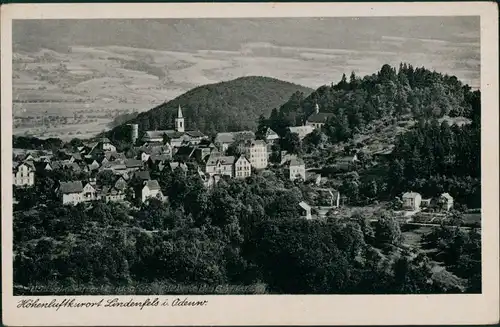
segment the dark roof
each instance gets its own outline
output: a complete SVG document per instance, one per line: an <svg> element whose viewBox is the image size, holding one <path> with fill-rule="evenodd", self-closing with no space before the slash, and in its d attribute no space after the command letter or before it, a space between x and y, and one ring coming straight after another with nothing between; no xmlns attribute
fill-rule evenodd
<svg viewBox="0 0 500 327"><path fill-rule="evenodd" d="M125 160L125 166L128 168L143 167L143 162L141 160L133 159L129 159Z"/></svg>
<svg viewBox="0 0 500 327"><path fill-rule="evenodd" d="M136 171L133 176L142 180L151 180L149 171Z"/></svg>
<svg viewBox="0 0 500 327"><path fill-rule="evenodd" d="M81 181L71 181L69 182L60 182L59 191L64 194L77 193L81 193L83 190L83 186Z"/></svg>
<svg viewBox="0 0 500 327"><path fill-rule="evenodd" d="M191 146L180 146L175 154L175 156L186 157L191 157L195 150L195 148Z"/></svg>
<svg viewBox="0 0 500 327"><path fill-rule="evenodd" d="M215 147L215 146L211 141L207 139L204 139L199 142L198 147Z"/></svg>
<svg viewBox="0 0 500 327"><path fill-rule="evenodd" d="M151 190L159 190L161 189L159 184L157 180L149 180L145 182L144 186L146 186Z"/></svg>
<svg viewBox="0 0 500 327"><path fill-rule="evenodd" d="M40 162L36 162L34 163L35 167L37 170L41 170L45 169L48 164L51 168L52 167L50 163L49 162L45 162L41 161Z"/></svg>
<svg viewBox="0 0 500 327"><path fill-rule="evenodd" d="M186 134L192 137L203 137L205 136L202 132L198 131L186 131Z"/></svg>
<svg viewBox="0 0 500 327"><path fill-rule="evenodd" d="M165 134L167 134L168 137L172 139L176 139L180 138L185 135L185 133L176 131L174 130L169 130L171 131L166 131Z"/></svg>
<svg viewBox="0 0 500 327"><path fill-rule="evenodd" d="M310 116L309 117L307 120L308 122L317 123L325 123L327 119L333 116L333 114L331 113L325 113L321 112L319 113L315 113Z"/></svg>
<svg viewBox="0 0 500 327"><path fill-rule="evenodd" d="M98 161L92 158L85 158L84 161L88 164L93 164L95 160L96 164L97 162Z"/></svg>

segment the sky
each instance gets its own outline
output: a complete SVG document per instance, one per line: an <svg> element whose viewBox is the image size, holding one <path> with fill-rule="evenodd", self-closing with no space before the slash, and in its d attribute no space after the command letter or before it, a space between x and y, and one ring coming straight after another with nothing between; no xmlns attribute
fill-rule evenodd
<svg viewBox="0 0 500 327"><path fill-rule="evenodd" d="M262 75L282 79L314 88L337 81L343 73L349 74L352 70L361 76L374 73L385 63L396 66L404 62L456 76L464 82L474 87L480 86L480 26L479 17L375 17L351 18L204 19L122 20L89 20L15 21L13 27L14 51L34 51L37 47L54 48L68 46L122 46L160 50L166 55L191 65L180 70L172 66L174 84L180 82L193 86L250 75ZM167 68L172 62L166 61Z"/></svg>

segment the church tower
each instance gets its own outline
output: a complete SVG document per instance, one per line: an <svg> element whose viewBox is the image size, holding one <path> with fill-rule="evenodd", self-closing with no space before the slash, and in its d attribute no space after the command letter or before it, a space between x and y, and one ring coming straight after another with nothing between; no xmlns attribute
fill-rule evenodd
<svg viewBox="0 0 500 327"><path fill-rule="evenodd" d="M184 117L183 119L182 111L180 106L179 104L178 110L178 114L176 119L175 117L175 130L178 132L184 132L185 130Z"/></svg>

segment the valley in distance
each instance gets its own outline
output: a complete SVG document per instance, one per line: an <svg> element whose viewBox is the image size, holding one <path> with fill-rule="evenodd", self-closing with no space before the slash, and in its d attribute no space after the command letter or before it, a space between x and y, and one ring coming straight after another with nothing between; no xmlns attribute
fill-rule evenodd
<svg viewBox="0 0 500 327"><path fill-rule="evenodd" d="M247 294L406 294L481 293L481 173L480 157L481 91L472 89L456 77L403 63L396 67L386 64L371 75L361 76L348 72L316 90L268 77L249 76L181 91L166 103L163 91L151 90L150 110L138 113L117 104L114 115L104 109L94 117L43 115L39 118L14 120L14 130L40 128L33 134L13 135L14 237L14 295ZM40 71L39 94L68 74L63 64L49 74ZM16 64L30 65L23 58L14 58ZM133 65L124 58L120 65Z"/></svg>

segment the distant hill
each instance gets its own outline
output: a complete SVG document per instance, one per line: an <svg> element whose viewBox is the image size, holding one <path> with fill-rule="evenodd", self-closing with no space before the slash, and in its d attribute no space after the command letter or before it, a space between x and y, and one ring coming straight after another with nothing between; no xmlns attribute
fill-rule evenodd
<svg viewBox="0 0 500 327"><path fill-rule="evenodd" d="M291 83L267 77L249 76L229 81L197 87L170 101L140 114L135 118L115 128L107 133L110 138L115 141L124 141L128 136L127 124L134 123L139 124L139 130L169 129L173 128L174 120L177 114L177 107L181 105L188 130L199 130L207 134L212 134L217 132L234 131L249 129L255 129L259 115L269 116L273 108L278 108L296 93L306 96L314 90L309 88Z"/></svg>

